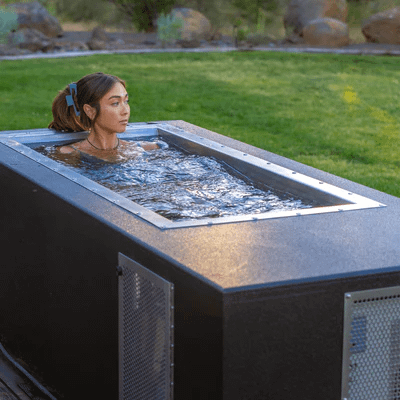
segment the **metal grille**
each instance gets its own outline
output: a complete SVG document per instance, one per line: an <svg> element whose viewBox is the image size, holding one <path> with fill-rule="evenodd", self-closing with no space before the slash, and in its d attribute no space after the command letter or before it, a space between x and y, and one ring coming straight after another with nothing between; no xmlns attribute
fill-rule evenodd
<svg viewBox="0 0 400 400"><path fill-rule="evenodd" d="M120 391L120 400L168 400L173 399L173 285L144 267L121 254L119 254L119 305Z"/></svg>
<svg viewBox="0 0 400 400"><path fill-rule="evenodd" d="M348 293L345 296L343 357L342 392L342 399L353 400L400 400L400 286L387 288Z"/></svg>

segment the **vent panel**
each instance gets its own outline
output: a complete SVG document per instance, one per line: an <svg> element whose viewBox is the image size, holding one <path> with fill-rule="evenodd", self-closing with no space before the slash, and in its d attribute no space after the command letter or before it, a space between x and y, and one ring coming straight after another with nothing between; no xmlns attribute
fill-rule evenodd
<svg viewBox="0 0 400 400"><path fill-rule="evenodd" d="M150 399L159 400L168 400L173 398L172 392L173 378L173 285L159 276L132 260L120 254L119 259L119 328L120 368L120 400L146 400Z"/></svg>
<svg viewBox="0 0 400 400"><path fill-rule="evenodd" d="M400 286L387 288L349 293L345 295L343 355L342 399L353 400L400 400Z"/></svg>

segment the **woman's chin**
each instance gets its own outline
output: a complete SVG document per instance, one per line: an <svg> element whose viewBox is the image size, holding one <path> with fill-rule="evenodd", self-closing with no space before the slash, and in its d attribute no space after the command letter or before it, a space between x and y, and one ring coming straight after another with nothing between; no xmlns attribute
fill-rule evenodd
<svg viewBox="0 0 400 400"><path fill-rule="evenodd" d="M117 133L122 133L126 131L127 125L125 125L127 124L123 125L118 129Z"/></svg>

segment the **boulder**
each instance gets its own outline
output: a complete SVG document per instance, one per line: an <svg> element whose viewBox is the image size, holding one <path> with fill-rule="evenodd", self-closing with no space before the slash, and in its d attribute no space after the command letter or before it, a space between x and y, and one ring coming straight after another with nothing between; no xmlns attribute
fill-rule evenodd
<svg viewBox="0 0 400 400"><path fill-rule="evenodd" d="M348 25L345 23L336 19L330 18L320 18L311 21L302 29L302 35L305 43L309 45L329 47L341 47L349 44L349 32Z"/></svg>
<svg viewBox="0 0 400 400"><path fill-rule="evenodd" d="M42 51L51 44L51 39L42 33L42 32L35 29L23 28L11 33L8 36L7 41L9 45L14 46L34 52Z"/></svg>
<svg viewBox="0 0 400 400"><path fill-rule="evenodd" d="M400 44L400 7L396 7L373 15L362 23L362 32L367 42L390 44Z"/></svg>
<svg viewBox="0 0 400 400"><path fill-rule="evenodd" d="M91 38L90 39L87 43L88 46L90 50L103 50L107 49L110 39L105 30L100 27L95 27L92 32Z"/></svg>
<svg viewBox="0 0 400 400"><path fill-rule="evenodd" d="M286 31L290 34L294 33L300 35L304 27L308 25L313 20L321 18L332 18L344 22L346 22L348 10L346 0L291 0L287 8L284 18L284 24Z"/></svg>
<svg viewBox="0 0 400 400"><path fill-rule="evenodd" d="M181 19L183 22L183 26L181 32L181 37L178 43L185 47L198 47L203 40L210 40L212 34L211 25L210 21L202 14L195 10L188 8L177 8L172 10L171 14L176 17Z"/></svg>
<svg viewBox="0 0 400 400"><path fill-rule="evenodd" d="M2 43L0 43L0 56L15 56L31 54L31 52L30 51L25 49L21 49L17 47L10 45Z"/></svg>
<svg viewBox="0 0 400 400"><path fill-rule="evenodd" d="M115 39L110 36L103 28L99 27L95 27L92 32L91 38L87 43L88 48L91 50L105 50L116 49L125 43L120 39Z"/></svg>
<svg viewBox="0 0 400 400"><path fill-rule="evenodd" d="M34 2L30 3L17 3L11 4L7 7L18 14L19 29L23 28L34 29L41 32L48 37L60 37L63 35L63 31L59 21L55 17L50 15L44 7L38 2Z"/></svg>

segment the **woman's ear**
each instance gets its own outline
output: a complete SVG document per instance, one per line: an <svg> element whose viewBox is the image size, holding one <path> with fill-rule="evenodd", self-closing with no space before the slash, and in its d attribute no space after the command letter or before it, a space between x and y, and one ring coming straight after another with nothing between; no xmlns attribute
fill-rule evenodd
<svg viewBox="0 0 400 400"><path fill-rule="evenodd" d="M93 120L95 118L96 114L96 109L88 104L84 104L83 106L83 110L90 120Z"/></svg>

